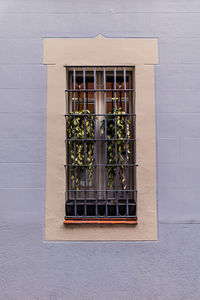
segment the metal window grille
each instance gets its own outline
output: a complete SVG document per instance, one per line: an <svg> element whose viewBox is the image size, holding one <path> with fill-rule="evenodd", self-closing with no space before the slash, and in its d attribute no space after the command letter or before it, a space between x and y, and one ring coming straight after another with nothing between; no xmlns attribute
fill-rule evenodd
<svg viewBox="0 0 200 300"><path fill-rule="evenodd" d="M136 185L135 126L135 101L134 78L134 69L129 67L107 67L74 67L66 68L67 83L66 96L66 163L65 167L66 171L66 210L65 223L125 223L135 224L137 221L136 210L136 195L137 197Z"/></svg>

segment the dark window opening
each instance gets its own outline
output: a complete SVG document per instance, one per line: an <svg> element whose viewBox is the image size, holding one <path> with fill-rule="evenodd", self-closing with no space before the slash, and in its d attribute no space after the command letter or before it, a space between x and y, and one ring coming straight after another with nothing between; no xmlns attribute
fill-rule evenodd
<svg viewBox="0 0 200 300"><path fill-rule="evenodd" d="M66 68L67 74L66 107L66 179L66 210L65 223L136 223L136 198L137 194L136 187L136 171L135 110L134 69L127 67L74 67L72 68Z"/></svg>

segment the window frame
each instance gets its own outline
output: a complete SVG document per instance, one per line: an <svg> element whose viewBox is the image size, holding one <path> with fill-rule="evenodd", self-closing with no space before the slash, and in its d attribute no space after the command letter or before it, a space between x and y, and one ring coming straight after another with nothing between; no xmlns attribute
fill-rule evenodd
<svg viewBox="0 0 200 300"><path fill-rule="evenodd" d="M71 173L72 167L69 152L69 148L71 141L68 137L68 133L66 133L66 151L67 155L66 160L66 214L64 224L103 224L137 224L136 199L137 195L136 188L136 169L135 154L136 150L135 143L135 109L134 68L125 66L110 67L106 66L91 67L85 66L75 66L71 67L66 67L67 87L66 94L66 128L67 130L68 119L72 114L79 109L92 109L95 119L94 150L93 175L96 180L93 180L92 188L86 185L86 179L88 175L86 167L83 173L84 186L80 186L77 190L76 184L72 188L71 181L71 175L76 176L79 167L75 167ZM127 168L125 172L126 179L128 186L124 186L120 180L119 169L117 165L116 176L113 182L113 188L108 187L108 177L106 170L108 162L106 153L109 140L104 140L100 133L101 121L105 119L109 112L113 113L120 105L125 114L125 124L129 119L132 136L127 140L125 153ZM128 88L127 86L121 89L117 87L117 83L120 77L122 84L128 83ZM92 95L93 100L86 108L87 100L87 93ZM87 80L91 78L89 82L93 83L93 87L87 87ZM112 97L112 106L109 107L108 97ZM117 153L117 141L115 141L115 160ZM130 147L130 157L127 161L128 154L127 147ZM122 100L118 100L120 90L122 96ZM108 198L115 196L114 201ZM88 142L86 137L83 143ZM127 130L125 130L125 135L127 138ZM80 87L80 93L76 92ZM81 79L82 87L79 86ZM73 150L75 156L74 143ZM75 81L72 79L75 75ZM77 137L73 136L72 140ZM107 87L111 82L111 86Z"/></svg>
<svg viewBox="0 0 200 300"><path fill-rule="evenodd" d="M155 135L155 106L154 83L154 65L158 63L158 46L157 39L105 38L100 35L95 38L48 38L44 40L43 63L47 65L47 130L46 153L46 196L45 219L45 240L49 241L56 240L142 240L157 240L157 234L156 189L156 158ZM137 170L138 209L137 213L139 222L138 226L108 226L110 225L101 226L97 225L81 226L71 225L66 228L63 224L64 199L65 187L65 173L63 165L63 161L65 161L65 149L64 145L65 133L65 120L63 112L65 111L65 99L66 79L64 66L72 66L75 65L109 65L116 66L121 65L134 66L135 70L136 106L136 116L137 162L139 166Z"/></svg>

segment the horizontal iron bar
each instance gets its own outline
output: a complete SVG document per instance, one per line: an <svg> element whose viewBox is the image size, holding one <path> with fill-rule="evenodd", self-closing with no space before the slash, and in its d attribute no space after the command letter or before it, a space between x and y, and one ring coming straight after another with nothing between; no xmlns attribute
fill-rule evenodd
<svg viewBox="0 0 200 300"><path fill-rule="evenodd" d="M113 114L114 113L98 114L88 113L80 114L74 113L76 114L72 113L69 113L64 115L65 117L70 116L76 117L91 116L136 116L136 114L134 113L127 113L121 114L123 113L117 114L119 113Z"/></svg>
<svg viewBox="0 0 200 300"><path fill-rule="evenodd" d="M93 164L92 166L96 167L99 166L111 167L112 166L135 166L135 167L139 165L137 164L127 164L129 163L125 164L121 165L123 164ZM90 166L85 164L81 165L65 164L64 167L87 167Z"/></svg>
<svg viewBox="0 0 200 300"><path fill-rule="evenodd" d="M65 92L118 92L116 91L123 92L133 92L136 90L134 89L124 89L118 88L120 89L66 89Z"/></svg>
<svg viewBox="0 0 200 300"><path fill-rule="evenodd" d="M136 218L136 216L135 215L131 216L133 215L124 215L120 217L121 216L99 216L101 215L95 216L95 215L93 216L66 216L65 219L84 219L88 218L89 219L98 218L115 219L117 220L123 218L127 219L128 218Z"/></svg>
<svg viewBox="0 0 200 300"><path fill-rule="evenodd" d="M90 205L95 205L96 198L87 198L87 204ZM113 205L115 204L109 202L117 199L113 197L112 198L110 197L107 199L107 204L109 205ZM74 199L69 199L66 201L66 205L74 205ZM82 203L81 201L85 201L84 200L84 198L76 198L78 199L76 200L81 202L78 202L77 205L81 205L85 203L84 202ZM101 205L105 203L106 203L106 200L102 199L98 199L98 204ZM119 201L126 201L126 198L123 198L119 197ZM129 202L129 205L135 206L136 203L134 202ZM119 202L119 205L126 205L126 203L123 203ZM135 201L131 198L128 198L129 201ZM84 191L85 190L81 191L84 192Z"/></svg>
<svg viewBox="0 0 200 300"><path fill-rule="evenodd" d="M86 189L82 190L78 190L68 189L67 192L137 192L137 190L130 189L126 189L122 190L123 189L117 190L119 189L112 190L114 189L110 190L90 190Z"/></svg>
<svg viewBox="0 0 200 300"><path fill-rule="evenodd" d="M108 203L100 204L95 202L95 199L93 204L89 203L88 205L87 200L86 198L86 205L89 210L91 210L95 207L97 206L99 210L105 209L104 208L105 206L109 207L111 209L115 209L116 206L117 208L117 204L116 202L112 204ZM81 204L77 203L76 205L76 209L77 207L80 211L83 208L84 204L84 199L83 199ZM74 204L70 203L69 205L67 202L66 207L67 210L72 210L74 208ZM127 205L124 201L124 204L120 204L119 202L118 206L121 210L125 208ZM136 203L134 204L128 204L130 210L134 210L136 207ZM74 215L76 215L75 213Z"/></svg>
<svg viewBox="0 0 200 300"><path fill-rule="evenodd" d="M111 141L109 142L116 141L136 141L136 139L129 138L113 139L107 139L109 138L105 139L94 139L96 138L92 139L90 138L89 140L88 138L84 139L70 138L65 139L66 142L73 141L81 141L85 142L90 141L95 141L93 142L98 141Z"/></svg>
<svg viewBox="0 0 200 300"><path fill-rule="evenodd" d="M68 68L80 68L78 69L82 68L80 69L87 68L101 68L99 69L108 68L112 68L110 67L114 68L118 69L118 68L122 69L120 68L134 68L134 65L116 65L118 66L114 65L66 65L63 67Z"/></svg>

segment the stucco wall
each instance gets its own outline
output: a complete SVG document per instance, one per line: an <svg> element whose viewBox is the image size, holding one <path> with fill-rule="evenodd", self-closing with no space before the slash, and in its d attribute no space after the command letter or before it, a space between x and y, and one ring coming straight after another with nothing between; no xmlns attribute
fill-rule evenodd
<svg viewBox="0 0 200 300"><path fill-rule="evenodd" d="M200 5L200 1L173 0L97 1L37 0L33 1L21 0L1 0L0 5L0 204L0 264L0 300L27 300L32 299L49 300L95 300L102 299L137 300L156 299L167 300L200 299L199 273L200 253L200 204L199 200L200 184L200 102L199 98L200 86ZM156 79L157 153L157 165L159 238L157 242L44 242L45 138L46 88L46 67L42 65L42 37L93 37L100 33L109 37L154 37L159 39L159 52L160 64L155 67Z"/></svg>

